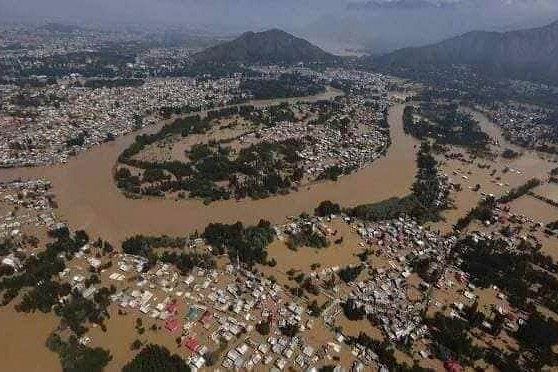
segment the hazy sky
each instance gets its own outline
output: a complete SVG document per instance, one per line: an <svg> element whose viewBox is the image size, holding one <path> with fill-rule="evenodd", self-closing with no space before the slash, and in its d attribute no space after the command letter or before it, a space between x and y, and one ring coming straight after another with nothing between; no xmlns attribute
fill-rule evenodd
<svg viewBox="0 0 558 372"><path fill-rule="evenodd" d="M337 9L343 9L346 4L345 0L0 0L1 18L14 17L43 18L115 22L120 20L126 22L160 22L176 24L186 23L205 24L242 25L253 21L257 26L275 23L279 25L303 23L308 15L316 11L316 16Z"/></svg>
<svg viewBox="0 0 558 372"><path fill-rule="evenodd" d="M272 27L282 28L324 43L344 43L369 46L372 50L381 51L403 46L422 44L476 29L499 30L536 26L558 19L558 0L0 0L0 20L46 20L76 23L87 22L170 24L194 28L211 29L219 33L237 33L247 30L259 30Z"/></svg>

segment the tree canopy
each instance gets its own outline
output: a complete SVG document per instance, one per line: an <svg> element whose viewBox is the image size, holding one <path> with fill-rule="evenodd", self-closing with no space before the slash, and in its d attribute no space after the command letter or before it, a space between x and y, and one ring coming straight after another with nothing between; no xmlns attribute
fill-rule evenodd
<svg viewBox="0 0 558 372"><path fill-rule="evenodd" d="M169 372L189 372L191 369L181 357L175 354L171 354L167 348L157 345L149 344L142 349L131 361L122 368L122 372L158 372L162 371Z"/></svg>

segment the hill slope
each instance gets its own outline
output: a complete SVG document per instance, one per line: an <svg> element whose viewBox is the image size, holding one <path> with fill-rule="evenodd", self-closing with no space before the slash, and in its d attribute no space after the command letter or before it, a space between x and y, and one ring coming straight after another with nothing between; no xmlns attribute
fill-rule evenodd
<svg viewBox="0 0 558 372"><path fill-rule="evenodd" d="M469 65L477 67L481 71L503 77L551 82L558 83L558 21L547 26L531 29L508 32L504 33L475 31L431 45L423 47L401 49L389 54L371 59L371 63L379 67L390 69L405 68L419 70L427 70L442 65Z"/></svg>
<svg viewBox="0 0 558 372"><path fill-rule="evenodd" d="M299 38L280 30L274 29L258 33L250 32L244 33L237 39L214 46L192 56L195 62L202 63L272 63L325 62L334 60L336 57L313 45L304 39Z"/></svg>

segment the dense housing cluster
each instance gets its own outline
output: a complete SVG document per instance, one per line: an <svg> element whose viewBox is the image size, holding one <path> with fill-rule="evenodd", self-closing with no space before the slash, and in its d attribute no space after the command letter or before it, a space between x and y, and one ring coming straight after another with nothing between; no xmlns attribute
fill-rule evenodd
<svg viewBox="0 0 558 372"><path fill-rule="evenodd" d="M52 85L26 92L14 87L3 98L4 102L0 116L0 166L6 167L54 164L66 161L71 155L153 123L160 118L161 107L189 107L198 111L206 107L229 102L233 98L225 87L239 86L232 78L208 83L189 78L149 79L138 86L88 88L75 85L80 81L79 77L72 77ZM19 96L29 97L24 102Z"/></svg>
<svg viewBox="0 0 558 372"><path fill-rule="evenodd" d="M0 183L0 238L10 238L17 239L22 237L24 229L33 229L42 226L50 230L57 227L57 219L54 214L53 210L56 206L54 195L50 190L51 186L50 181L39 179L37 180L29 180Z"/></svg>
<svg viewBox="0 0 558 372"><path fill-rule="evenodd" d="M502 128L507 139L511 142L529 149L535 149L546 152L556 152L556 148L558 117L555 111L546 110L540 107L525 105L519 105L511 104L501 104L487 109L488 114L491 119Z"/></svg>
<svg viewBox="0 0 558 372"><path fill-rule="evenodd" d="M398 341L410 337L415 341L426 333L420 314L426 308L425 298L428 294L429 285L445 268L447 258L455 243L455 238L445 239L438 235L423 229L413 221L407 221L399 220L367 225L359 229L359 234L369 244L376 244L382 247L382 254L388 257L390 266L387 270L383 268L377 269L377 275L366 281L360 281L356 284L356 288L347 296L345 307L346 313L360 313L365 317L372 318L379 324L386 335L392 340ZM428 270L433 278L428 278L427 272L421 273L427 281L419 286L425 291L423 296L416 296L414 304L409 295L407 279L411 276L413 269L413 263L427 260L429 264ZM432 274L435 269L440 272Z"/></svg>

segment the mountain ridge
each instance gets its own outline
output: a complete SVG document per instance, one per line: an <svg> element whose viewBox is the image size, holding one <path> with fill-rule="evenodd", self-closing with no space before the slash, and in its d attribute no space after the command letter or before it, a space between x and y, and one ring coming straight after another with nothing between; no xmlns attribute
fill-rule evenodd
<svg viewBox="0 0 558 372"><path fill-rule="evenodd" d="M301 62L307 63L314 62L328 62L336 59L337 57L323 50L304 39L300 38L279 29L276 28L260 32L247 31L234 40L222 43L202 51L193 55L193 60L198 63L274 63L276 64L287 63L291 64Z"/></svg>
<svg viewBox="0 0 558 372"><path fill-rule="evenodd" d="M558 20L545 26L535 28L503 32L473 31L433 44L422 47L403 48L379 57L369 57L369 61L374 65L383 68L402 68L423 69L432 68L438 65L469 65L511 78L546 81L558 83Z"/></svg>

